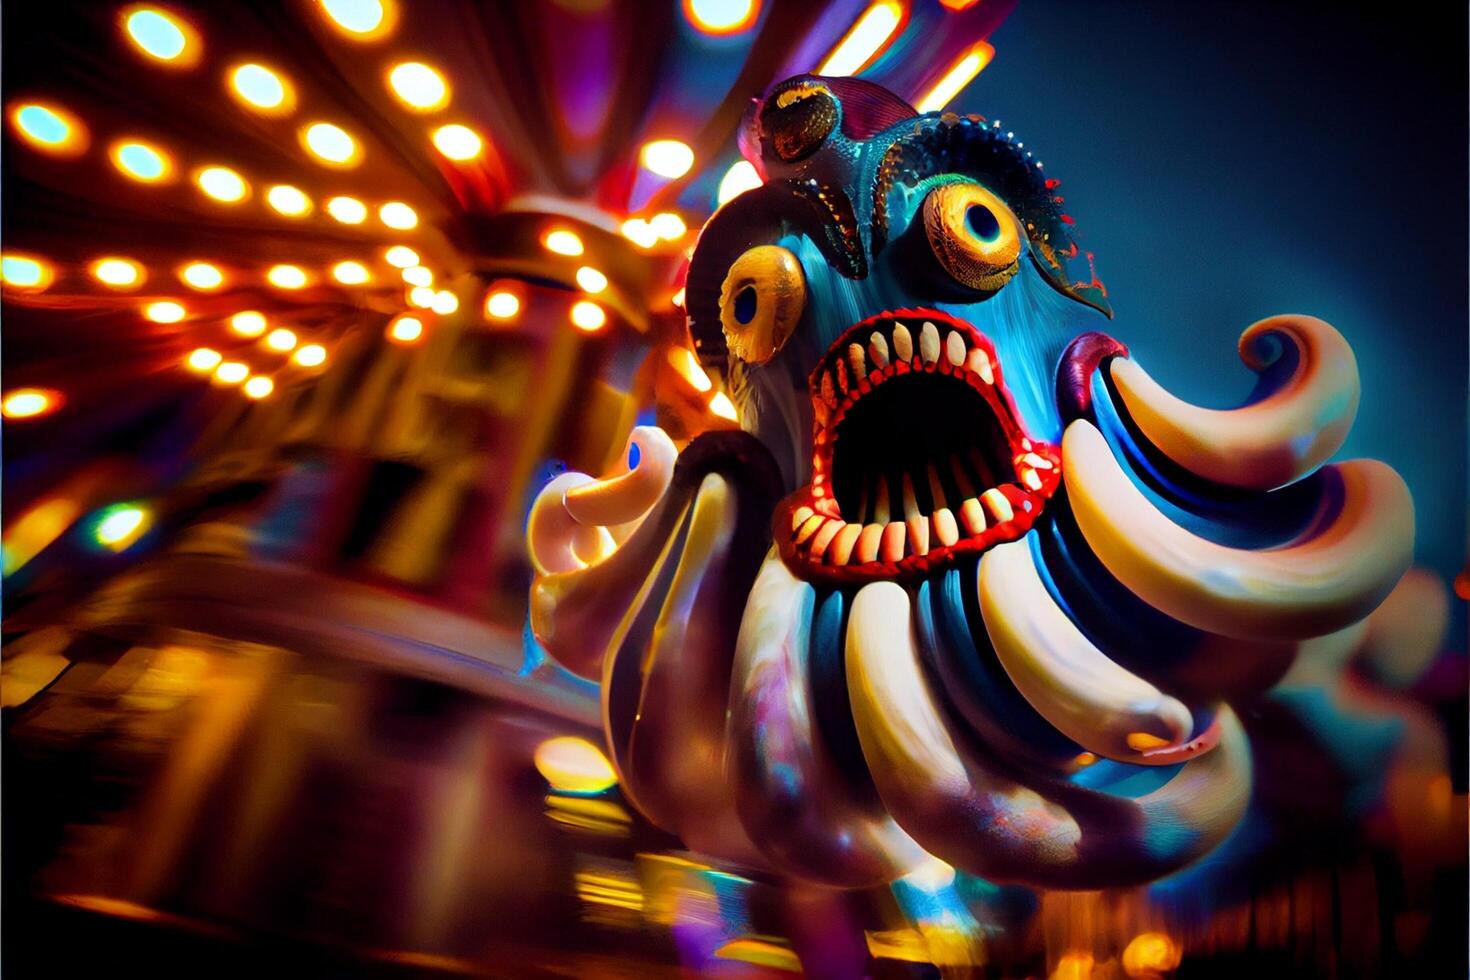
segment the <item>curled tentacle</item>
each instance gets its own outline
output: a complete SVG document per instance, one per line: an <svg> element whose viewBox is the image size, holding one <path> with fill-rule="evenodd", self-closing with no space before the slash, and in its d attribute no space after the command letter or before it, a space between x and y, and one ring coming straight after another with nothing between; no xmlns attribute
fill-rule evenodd
<svg viewBox="0 0 1470 980"><path fill-rule="evenodd" d="M1242 407L1226 410L1205 409L1186 402L1166 391L1136 361L1114 358L1109 367L1112 383L1138 429L1162 453L1185 470L1219 484L1264 491L1293 482L1323 464L1342 445L1354 420L1359 400L1359 374L1351 348L1338 331L1320 319L1296 314L1262 319L1245 330L1238 345L1243 363L1261 375L1261 395Z"/></svg>
<svg viewBox="0 0 1470 980"><path fill-rule="evenodd" d="M1023 880L1037 885L1074 888L1148 880L1181 867L1217 845L1239 818L1249 795L1250 761L1243 733L1228 706L1219 709L1220 738L1216 749L1176 770L1143 770L1167 776L1155 789L1131 798L1038 775L1021 778L1001 760L990 758L954 734L940 701L921 669L908 594L896 583L880 582L864 586L854 601L847 642L849 692L860 739L880 795L899 825L929 851L956 866L999 881Z"/></svg>
<svg viewBox="0 0 1470 980"><path fill-rule="evenodd" d="M1412 501L1402 479L1388 466L1373 460L1350 461L1331 468L1341 484L1341 503L1334 515L1314 533L1281 548L1256 551L1213 543L1184 530L1156 509L1123 473L1102 435L1088 422L1080 419L1069 426L1063 439L1064 471L1071 506L1087 542L1112 575L1152 606L1200 629L1236 638L1309 637L1335 631L1367 615L1388 593L1409 565L1412 553L1414 520Z"/></svg>
<svg viewBox="0 0 1470 980"><path fill-rule="evenodd" d="M989 636L1012 681L1031 704L1059 730L1089 750L1114 760L1147 764L1163 764L1181 761L1168 749L1177 749L1192 733L1194 721L1186 706L1107 658L1061 610L1046 589L1036 569L1029 539L992 547L980 560L978 583L980 606Z"/></svg>
<svg viewBox="0 0 1470 980"><path fill-rule="evenodd" d="M531 509L526 532L532 565L540 576L582 569L607 557L616 545L615 537L607 528L618 527L622 538L632 530L624 527L643 518L667 491L679 452L667 434L657 427L642 426L632 429L627 446L639 448L639 464L615 476L599 479L580 473L566 473L551 481L538 495Z"/></svg>
<svg viewBox="0 0 1470 980"><path fill-rule="evenodd" d="M772 554L765 562L750 595L741 627L730 690L729 729L731 775L738 788L739 810L744 826L776 865L801 878L844 887L867 887L901 877L925 859L923 851L889 818L877 801L854 792L825 744L808 660L816 594L814 587L794 576L779 556Z"/></svg>

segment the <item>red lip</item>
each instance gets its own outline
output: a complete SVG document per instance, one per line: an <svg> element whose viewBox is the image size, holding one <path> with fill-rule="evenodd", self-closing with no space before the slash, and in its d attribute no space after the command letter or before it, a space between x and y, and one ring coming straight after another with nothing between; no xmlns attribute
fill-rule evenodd
<svg viewBox="0 0 1470 980"><path fill-rule="evenodd" d="M875 314L846 330L828 350L809 379L815 422L812 482L783 501L776 511L774 533L782 557L795 574L813 581L848 583L916 577L955 559L1022 536L1030 529L1061 480L1061 458L1057 448L1026 436L1005 383L993 343L967 323L933 309L903 309Z"/></svg>

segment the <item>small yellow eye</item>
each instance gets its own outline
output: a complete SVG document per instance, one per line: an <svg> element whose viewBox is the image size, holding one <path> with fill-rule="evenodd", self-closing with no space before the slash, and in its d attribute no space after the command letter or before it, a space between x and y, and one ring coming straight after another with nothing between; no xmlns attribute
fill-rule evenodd
<svg viewBox="0 0 1470 980"><path fill-rule="evenodd" d="M978 291L993 292L1000 289L1016 274L1022 246L1022 238L1018 221L1001 199L977 183L942 185L929 193L922 207L924 227L932 250L949 275L962 285Z"/></svg>
<svg viewBox="0 0 1470 980"><path fill-rule="evenodd" d="M721 289L720 316L729 351L745 362L760 364L770 360L781 348L794 330L802 315L806 294L804 278L800 263L793 253L779 246L763 245L747 250L731 266Z"/></svg>

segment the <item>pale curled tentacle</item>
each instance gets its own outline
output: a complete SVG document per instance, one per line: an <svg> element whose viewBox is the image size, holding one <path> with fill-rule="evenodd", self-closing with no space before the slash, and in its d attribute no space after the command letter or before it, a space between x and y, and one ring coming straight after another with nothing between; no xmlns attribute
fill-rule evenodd
<svg viewBox="0 0 1470 980"><path fill-rule="evenodd" d="M1162 786L1137 798L1115 796L1039 775L1021 783L1008 766L983 756L953 733L941 702L921 669L907 592L895 583L880 582L864 586L854 601L847 637L848 682L854 717L864 753L882 799L898 824L927 850L956 866L1000 881L1023 880L1036 885L1077 888L1145 881L1178 868L1214 848L1238 821L1250 796L1250 756L1243 732L1228 705L1219 707L1220 738L1216 750L1187 763Z"/></svg>
<svg viewBox="0 0 1470 980"><path fill-rule="evenodd" d="M1037 571L1028 539L992 547L980 560L978 579L979 603L986 628L997 655L1018 690L1056 728L1093 753L1124 762L1161 764L1180 761L1171 754L1157 751L1186 741L1192 732L1193 718L1185 705L1107 658L1072 622L1047 591Z"/></svg>
<svg viewBox="0 0 1470 980"><path fill-rule="evenodd" d="M876 800L862 801L844 779L819 732L808 657L816 591L810 584L796 578L774 552L766 560L749 597L741 625L730 691L728 726L731 776L736 785L741 818L749 834L769 857L773 865L801 878L844 887L866 887L890 881L915 868L926 858L923 851L888 816Z"/></svg>
<svg viewBox="0 0 1470 980"><path fill-rule="evenodd" d="M1336 329L1318 318L1287 314L1262 320L1245 329L1239 343L1240 358L1254 371L1263 372L1275 361L1264 356L1272 343L1283 341L1294 345L1295 364L1290 376L1263 398L1230 410L1207 409L1185 402L1164 389L1135 360L1119 357L1110 361L1110 376L1131 418L1148 441L1185 470L1219 484L1255 490L1269 490L1293 482L1325 463L1341 446L1354 421L1359 399L1359 373L1351 347Z"/></svg>
<svg viewBox="0 0 1470 980"><path fill-rule="evenodd" d="M1124 473L1103 436L1090 422L1078 419L1067 428L1063 441L1064 475L1071 507L1086 541L1112 575L1150 605L1196 628L1236 638L1305 638L1338 630L1367 615L1385 597L1407 568L1412 555L1414 524L1413 504L1403 480L1388 466L1373 460L1353 460L1332 467L1341 484L1342 503L1326 526L1300 540L1272 550L1237 549L1205 540L1178 526L1151 504Z"/></svg>
<svg viewBox="0 0 1470 980"><path fill-rule="evenodd" d="M672 478L679 451L669 436L658 427L642 426L632 429L627 448L637 446L641 455L638 466L602 480L579 473L562 474L541 490L532 506L527 526L527 541L533 566L539 576L581 569L605 558L629 532L628 526L642 519L664 495Z"/></svg>

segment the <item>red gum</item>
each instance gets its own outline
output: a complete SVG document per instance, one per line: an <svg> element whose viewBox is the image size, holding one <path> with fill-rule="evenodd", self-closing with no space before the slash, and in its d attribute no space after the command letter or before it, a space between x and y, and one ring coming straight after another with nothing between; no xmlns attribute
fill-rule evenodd
<svg viewBox="0 0 1470 980"><path fill-rule="evenodd" d="M935 310L900 309L874 315L847 329L831 346L808 379L817 420L812 465L812 482L779 504L774 519L775 536L782 557L793 570L810 579L841 584L920 576L958 556L980 553L995 544L1018 539L1029 531L1061 481L1061 454L1051 445L1027 437L1020 425L993 343L970 325ZM1053 463L1050 469L1036 469L1042 487L1035 492L1009 482L997 488L1013 506L1014 518L973 537L965 533L953 546L944 546L930 533L928 554L912 554L912 539L905 538L906 557L896 561L877 560L858 564L827 565L823 555L835 535L829 528L830 521L842 521L839 505L827 487L838 426L852 406L887 380L913 372L941 374L962 380L983 397L1000 422L1015 460L1032 451ZM898 319L913 332L926 320L963 333L967 342L966 353L982 348L990 359L995 384L988 384L964 365L951 365L942 348L937 361L925 364L917 348L911 361L894 360L853 383L847 353L849 344L858 343L866 350L870 334L882 324ZM803 547L795 544L791 518L797 508L804 506L831 520L806 539ZM822 397L824 388L835 396L832 404ZM835 372L840 380L823 384L824 375L830 380ZM952 510L959 517L958 504Z"/></svg>

